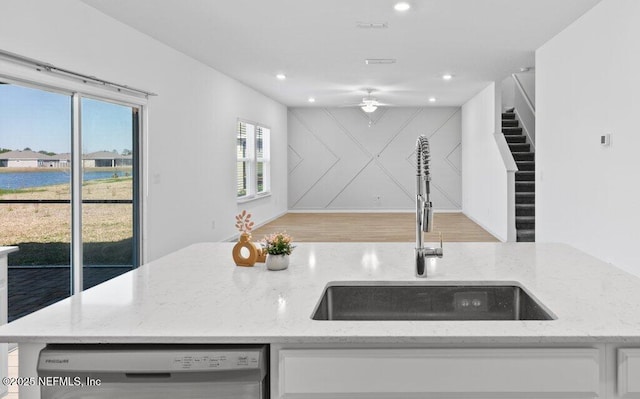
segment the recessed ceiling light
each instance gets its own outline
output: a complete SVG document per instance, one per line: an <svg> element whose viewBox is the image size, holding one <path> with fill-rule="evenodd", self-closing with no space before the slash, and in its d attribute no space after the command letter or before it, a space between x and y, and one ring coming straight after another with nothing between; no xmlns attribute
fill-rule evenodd
<svg viewBox="0 0 640 399"><path fill-rule="evenodd" d="M411 5L407 2L399 2L394 5L394 9L397 11L406 11L410 9L411 7Z"/></svg>
<svg viewBox="0 0 640 399"><path fill-rule="evenodd" d="M442 74L442 79L447 81L452 79L453 77L453 75L451 74L444 74L443 76Z"/></svg>
<svg viewBox="0 0 640 399"><path fill-rule="evenodd" d="M286 75L285 75L281 73L280 73L276 75L276 78L279 80L284 80L286 79Z"/></svg>
<svg viewBox="0 0 640 399"><path fill-rule="evenodd" d="M431 97L427 100L432 103L436 102L436 98L435 97Z"/></svg>
<svg viewBox="0 0 640 399"><path fill-rule="evenodd" d="M309 103L313 103L315 102L315 98L313 97L309 97L308 100Z"/></svg>

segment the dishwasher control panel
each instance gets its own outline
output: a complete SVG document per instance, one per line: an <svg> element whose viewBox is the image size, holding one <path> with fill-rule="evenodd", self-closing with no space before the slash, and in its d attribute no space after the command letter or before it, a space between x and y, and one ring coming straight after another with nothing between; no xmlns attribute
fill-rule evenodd
<svg viewBox="0 0 640 399"><path fill-rule="evenodd" d="M106 373L164 373L173 371L190 372L211 372L231 370L242 370L246 371L261 370L266 367L268 346L264 345L166 345L104 344L100 345L90 344L80 345L49 345L41 351L38 363L38 370L44 373L76 372L89 373L97 372Z"/></svg>
<svg viewBox="0 0 640 399"><path fill-rule="evenodd" d="M260 352L256 351L239 352L236 351L232 352L219 352L191 354L184 354L174 357L172 369L177 370L223 370L246 369L259 368L260 364Z"/></svg>

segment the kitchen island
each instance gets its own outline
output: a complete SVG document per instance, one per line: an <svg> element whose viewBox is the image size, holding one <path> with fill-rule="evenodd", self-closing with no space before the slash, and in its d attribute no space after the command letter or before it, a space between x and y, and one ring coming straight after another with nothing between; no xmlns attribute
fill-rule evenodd
<svg viewBox="0 0 640 399"><path fill-rule="evenodd" d="M271 344L272 397L329 397L341 394L392 394L398 397L441 395L477 397L490 393L506 397L640 397L640 341L640 279L564 244L492 243L445 243L444 258L430 260L427 280L414 277L414 251L412 243L303 243L294 250L289 269L277 272L267 271L263 263L252 267L236 267L231 257L232 243L201 243L180 250L0 328L0 341L20 343L20 375L35 376L35 355L45 343L175 343L179 344L262 343ZM523 287L555 316L555 320L473 321L316 321L310 318L327 284L336 281L365 282L404 282L414 284L431 284L477 282L488 283L512 283ZM424 384L409 384L400 376L397 383L375 383L376 370L408 370L434 367L441 372L453 372L471 364L481 368L471 374L487 369L499 370L507 383L497 386L499 377L484 376L480 382L461 380L449 385L438 375L439 389L428 394ZM319 385L310 380L321 370L338 370L343 377L334 381L326 374ZM21 398L37 397L37 388L21 390ZM518 370L536 371L518 384ZM357 386L370 387L362 392L356 391ZM346 382L363 378L355 385ZM375 363L373 371L365 365ZM363 371L349 376L354 369Z"/></svg>
<svg viewBox="0 0 640 399"><path fill-rule="evenodd" d="M7 299L8 285L8 254L18 251L19 248L15 246L0 246L0 325L7 323L8 313L8 304ZM0 378L4 378L7 376L8 352L8 347L6 343L4 344L0 344ZM7 386L0 386L0 397L7 392Z"/></svg>

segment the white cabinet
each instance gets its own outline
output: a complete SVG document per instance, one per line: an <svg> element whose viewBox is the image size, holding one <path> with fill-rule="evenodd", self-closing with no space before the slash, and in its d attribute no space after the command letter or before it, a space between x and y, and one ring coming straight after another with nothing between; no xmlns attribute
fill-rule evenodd
<svg viewBox="0 0 640 399"><path fill-rule="evenodd" d="M281 349L278 354L278 397L283 399L310 398L363 398L367 397L392 398L440 398L445 397L468 398L597 398L603 396L601 381L604 371L600 350L593 348L518 348L382 349Z"/></svg>
<svg viewBox="0 0 640 399"><path fill-rule="evenodd" d="M8 295L7 297L8 289L8 264L7 255L18 250L18 247L0 247L0 325L7 323L8 307ZM0 378L6 377L8 372L8 344L2 343L0 346ZM7 392L7 386L4 384L0 384L0 398Z"/></svg>
<svg viewBox="0 0 640 399"><path fill-rule="evenodd" d="M617 395L622 398L640 398L640 348L620 348L617 352Z"/></svg>

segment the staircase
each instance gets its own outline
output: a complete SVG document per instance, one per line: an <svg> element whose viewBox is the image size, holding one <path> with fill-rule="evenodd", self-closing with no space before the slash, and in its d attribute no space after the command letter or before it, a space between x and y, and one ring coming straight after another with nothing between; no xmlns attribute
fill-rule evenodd
<svg viewBox="0 0 640 399"><path fill-rule="evenodd" d="M513 110L509 110L502 114L502 131L509 146L514 159L518 167L515 177L516 219L517 242L535 242L535 156L530 144L526 142L526 138Z"/></svg>

